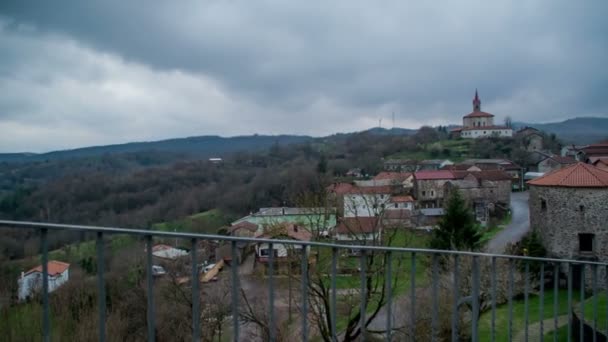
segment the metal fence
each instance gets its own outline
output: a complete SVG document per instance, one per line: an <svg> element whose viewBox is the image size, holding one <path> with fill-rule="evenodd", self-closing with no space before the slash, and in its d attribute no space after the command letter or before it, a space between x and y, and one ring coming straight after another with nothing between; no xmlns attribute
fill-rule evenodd
<svg viewBox="0 0 608 342"><path fill-rule="evenodd" d="M410 297L408 311L410 322L408 339L416 340L415 321L417 313L416 299L416 261L425 258L429 261L430 289L432 301L430 316L431 341L439 340L439 330L438 313L441 306L449 305L451 310L451 341L459 340L459 329L464 329L459 322L459 308L465 303L470 309L470 340L479 341L480 298L489 294L490 307L487 314L491 316L490 341L506 335L509 341L515 338L513 328L515 292L514 288L516 268L521 266L524 283L523 295L524 303L524 339L543 340L546 321L544 297L548 292L553 292L552 322L546 330L558 330L558 291L567 289L568 340L595 341L608 337L608 307L601 308L607 321L599 322L598 293L608 293L608 264L590 261L527 257L467 252L363 245L355 246L327 242L265 239L107 227L12 221L0 220L0 227L34 229L40 231L42 258L42 304L43 308L42 325L43 341L50 341L52 332L50 322L48 270L48 230L67 230L96 234L97 283L98 299L98 340L104 342L108 333L106 326L106 288L104 276L104 236L112 234L125 234L143 237L145 241L147 298L147 339L155 342L155 328L153 262L153 237L183 239L191 242L192 317L201 317L199 282L199 263L196 246L200 240L219 240L230 244L233 262L237 260L237 244L249 244L268 243L271 250L273 244L296 245L331 249L331 267L329 272L331 288L330 309L330 325L331 340L338 341L341 333L336 326L337 317L337 261L341 250L361 249L359 266L361 303L359 308L361 339L366 339L366 288L364 284L367 277L366 258L369 253L382 253L388 261L384 266L383 274L391 280L395 271L391 258L398 253L407 253L411 260L408 292L398 295ZM309 263L307 252L296 256L301 259L300 309L301 315L298 331L302 341L307 341L312 337L308 314ZM508 263L507 289L508 331L497 331L497 287L500 281L497 277L497 265L500 261ZM277 259L273 252L268 257L267 288L270 305L268 316L269 333L268 340L276 340L275 283ZM233 264L230 268L231 284L232 336L235 341L241 340L239 332L239 272ZM386 284L387 316L385 332L380 336L388 341L396 341L393 310L394 291L389 280ZM446 273L440 264L448 260L452 291L452 303L439 303L439 277ZM540 302L538 321L540 325L538 335L532 336L529 331L530 319L529 297L532 292L538 295ZM490 279L489 289L480 289L480 265L482 261L489 265L486 274ZM205 328L199 319L192 319L192 341L198 341ZM585 317L586 295L592 295L592 317ZM458 283L465 280L470 282L470 293L463 296ZM539 277L537 281L538 289L531 289L531 276L533 272ZM574 306L576 288L580 289L580 308ZM471 261L467 270L462 269L462 261L466 258ZM598 331L598 323L603 324L606 330ZM594 333L590 337L587 332L590 328ZM530 270L532 264L537 272ZM547 288L547 284L553 284L552 288Z"/></svg>

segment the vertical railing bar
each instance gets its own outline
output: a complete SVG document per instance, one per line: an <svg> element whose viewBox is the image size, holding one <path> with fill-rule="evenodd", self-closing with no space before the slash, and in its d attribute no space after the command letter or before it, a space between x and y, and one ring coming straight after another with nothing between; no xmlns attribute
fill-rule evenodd
<svg viewBox="0 0 608 342"><path fill-rule="evenodd" d="M148 341L152 342L155 341L155 316L153 293L153 279L152 266L153 262L152 255L152 235L146 235L146 266L147 288L147 317L148 337Z"/></svg>
<svg viewBox="0 0 608 342"><path fill-rule="evenodd" d="M568 342L572 339L572 264L568 262Z"/></svg>
<svg viewBox="0 0 608 342"><path fill-rule="evenodd" d="M508 296L508 316L509 314L508 323L508 341L512 341L512 333L513 327L512 323L513 319L513 304L514 270L514 259L509 259L509 273Z"/></svg>
<svg viewBox="0 0 608 342"><path fill-rule="evenodd" d="M473 307L471 327L472 331L472 342L478 342L478 329L479 307L479 288L480 276L479 263L478 256L473 256L473 278L472 299L472 303Z"/></svg>
<svg viewBox="0 0 608 342"><path fill-rule="evenodd" d="M240 290L238 271L239 257L237 251L237 242L232 240L231 245L231 276L232 280L231 285L231 293L233 329L233 341L239 341L239 327L239 310L238 312L239 304L239 288Z"/></svg>
<svg viewBox="0 0 608 342"><path fill-rule="evenodd" d="M269 258L268 268L269 296L269 323L268 327L269 331L269 341L274 342L275 340L275 328L274 305L274 263L275 253L273 243L269 243L269 253L270 251Z"/></svg>
<svg viewBox="0 0 608 342"><path fill-rule="evenodd" d="M41 231L42 264L42 288L43 310L43 341L47 342L51 342L50 322L49 295L48 272L48 230L44 227Z"/></svg>
<svg viewBox="0 0 608 342"><path fill-rule="evenodd" d="M331 327L331 337L332 335L331 341L336 342L337 340L337 330L336 326L337 314L337 290L336 286L337 266L337 248L333 246L332 251L332 262L331 269L332 267L331 276L331 309L330 313Z"/></svg>
<svg viewBox="0 0 608 342"><path fill-rule="evenodd" d="M597 282L598 273L597 270L597 265L594 264L592 267L593 272L592 276L592 280L593 302L593 342L597 342L597 317L598 313Z"/></svg>
<svg viewBox="0 0 608 342"><path fill-rule="evenodd" d="M308 341L308 298L308 246L304 245L302 246L301 261L301 277L302 285L301 293L302 301L301 305L302 317L302 341Z"/></svg>
<svg viewBox="0 0 608 342"><path fill-rule="evenodd" d="M605 295L607 298L608 301L608 264L604 269L604 275L605 283L604 285ZM606 305L605 310L606 310L605 317L605 329L606 327L605 336L607 336L608 338L608 305Z"/></svg>
<svg viewBox="0 0 608 342"><path fill-rule="evenodd" d="M410 332L411 340L413 341L415 340L416 324L415 325L416 319L416 284L415 280L416 274L416 253L412 251L411 256L410 283Z"/></svg>
<svg viewBox="0 0 608 342"><path fill-rule="evenodd" d="M392 272L392 252L388 250L387 254L386 277L385 282L387 297L387 320L386 333L387 341L392 341L392 323L393 319L392 314L392 305L393 307L392 298L392 279L393 281Z"/></svg>
<svg viewBox="0 0 608 342"><path fill-rule="evenodd" d="M541 262L540 267L540 295L539 318L540 328L539 339L541 342L543 341L544 329L544 302L545 280L545 274L544 262Z"/></svg>
<svg viewBox="0 0 608 342"><path fill-rule="evenodd" d="M529 262L525 260L524 273L525 282L524 291L524 314L525 328L524 333L525 337L525 341L529 341L529 289L530 285L529 272Z"/></svg>
<svg viewBox="0 0 608 342"><path fill-rule="evenodd" d="M433 252L432 259L432 334L431 338L433 342L437 340L438 336L438 254Z"/></svg>
<svg viewBox="0 0 608 342"><path fill-rule="evenodd" d="M197 238L191 238L191 285L192 295L191 293L192 301L192 331L193 341L199 341L200 337L200 317L201 319L200 310L199 273L199 269L197 257L197 252L198 242Z"/></svg>
<svg viewBox="0 0 608 342"><path fill-rule="evenodd" d="M360 275L360 283L361 288L360 297L361 302L360 305L360 332L361 340L364 341L366 340L366 325L367 291L367 285L366 264L367 260L366 259L367 255L365 250L362 250L360 258L360 266L361 270Z"/></svg>
<svg viewBox="0 0 608 342"><path fill-rule="evenodd" d="M554 273L553 275L554 279L554 284L553 291L554 299L553 308L554 332L553 334L554 338L554 342L557 342L557 338L558 336L557 332L558 328L558 313L559 313L558 309L559 305L558 301L559 287L559 272L560 264L555 262L553 267Z"/></svg>
<svg viewBox="0 0 608 342"><path fill-rule="evenodd" d="M580 311L581 311L579 319L579 335L580 341L583 341L584 335L584 323L585 315L584 311L585 303L585 270L586 266L583 262L580 265Z"/></svg>
<svg viewBox="0 0 608 342"><path fill-rule="evenodd" d="M493 256L491 259L491 302L492 300L491 307L491 342L495 342L495 334L496 312L496 287L497 283L496 276L496 257Z"/></svg>
<svg viewBox="0 0 608 342"><path fill-rule="evenodd" d="M96 246L97 262L97 276L98 298L98 311L99 309L98 317L99 341L104 342L106 337L105 325L106 321L106 297L105 284L104 273L105 269L104 262L104 249L103 232L97 232Z"/></svg>
<svg viewBox="0 0 608 342"><path fill-rule="evenodd" d="M454 257L453 283L453 308L451 321L452 329L452 341L458 341L458 304L459 298L458 267L458 254L455 254Z"/></svg>

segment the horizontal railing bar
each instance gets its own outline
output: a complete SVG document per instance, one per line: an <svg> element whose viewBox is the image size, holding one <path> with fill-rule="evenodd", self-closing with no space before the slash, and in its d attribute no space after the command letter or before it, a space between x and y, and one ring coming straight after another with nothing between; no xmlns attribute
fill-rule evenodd
<svg viewBox="0 0 608 342"><path fill-rule="evenodd" d="M101 232L113 234L121 234L145 236L150 235L160 237L189 239L196 238L203 240L217 240L243 242L280 244L334 248L342 248L384 252L388 251L408 253L414 252L428 254L437 253L449 255L453 255L506 258L506 259L545 262L563 262L589 265L608 266L608 263L588 261L551 258L543 258L526 256L495 254L489 253L447 250L441 250L417 248L344 244L313 241L283 240L279 239L253 238L220 235L176 232L160 231L128 228L93 226L22 221L0 220L0 226L7 226L12 227L69 230L97 232Z"/></svg>

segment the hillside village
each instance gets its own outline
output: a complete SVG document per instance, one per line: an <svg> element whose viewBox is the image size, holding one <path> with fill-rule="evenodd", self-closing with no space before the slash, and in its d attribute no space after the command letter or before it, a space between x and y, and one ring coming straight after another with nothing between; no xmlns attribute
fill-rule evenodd
<svg viewBox="0 0 608 342"><path fill-rule="evenodd" d="M548 146L547 135L531 126L514 130L509 125L501 126L495 124L493 114L481 111L481 100L476 90L472 112L463 116L463 127L450 129L448 141L454 144L477 139L493 139L517 142L525 166L498 154L483 158L466 158L464 154L452 153L451 158L413 159L390 157L377 160L378 173L370 175L364 167L352 168L340 175L333 175L322 191L291 206L263 207L218 228L220 234L243 238L298 241L304 244L239 242L234 252L229 244L216 239L200 240L194 248L199 258L200 283L208 289L230 276L221 269L238 267L240 275L264 277L270 273L269 264L274 263L275 273L291 276L302 271L301 256L307 256L307 268L323 270L325 255L305 244L312 241L333 242L347 246L339 257L337 272L345 276L344 292L360 270L351 262L363 252L354 246L365 245L426 248L444 220L450 200L457 192L474 220L475 228L483 238L481 250L499 254L514 252L519 240L530 231L536 231L546 252L541 256L608 262L608 236L606 232L608 193L608 143L563 146L560 150ZM183 269L188 266L192 250L176 239L158 239L152 249L154 258L153 275L158 280L186 287L193 280ZM15 281L18 285L18 301L23 303L39 295L43 267L38 265L23 271ZM59 259L48 261L49 292L54 292L70 283L70 267L85 268L87 264L71 265ZM505 230L518 230L516 238L496 238ZM215 168L225 167L226 162L213 160ZM289 310L291 314L291 284L289 290ZM164 224L162 229L171 231L171 224ZM524 222L512 220L517 214ZM146 252L138 243L139 253ZM574 281L581 278L580 270Z"/></svg>

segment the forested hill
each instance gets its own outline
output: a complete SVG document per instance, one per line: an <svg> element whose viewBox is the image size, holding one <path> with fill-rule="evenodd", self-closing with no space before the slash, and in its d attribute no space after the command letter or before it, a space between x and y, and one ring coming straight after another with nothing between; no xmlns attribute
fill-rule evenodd
<svg viewBox="0 0 608 342"><path fill-rule="evenodd" d="M270 136L266 135L252 135L248 136L223 137L217 136L203 136L172 139L149 142L136 142L121 144L88 147L37 154L33 153L0 153L0 162L61 160L84 157L92 157L110 154L145 152L153 151L192 155L201 158L220 157L226 154L241 151L257 151L266 149L275 144L282 144L301 143L313 139L309 136L287 135Z"/></svg>
<svg viewBox="0 0 608 342"><path fill-rule="evenodd" d="M561 122L545 123L541 124L527 123L514 123L514 127L530 126L546 132L556 134L564 143L581 144L588 144L597 142L608 138L608 118L592 117L581 117L566 120Z"/></svg>

